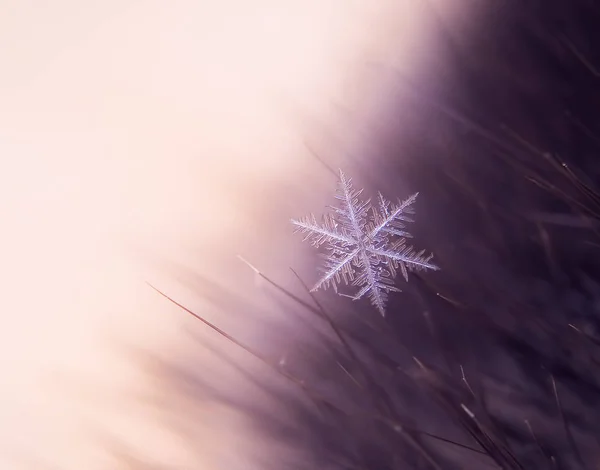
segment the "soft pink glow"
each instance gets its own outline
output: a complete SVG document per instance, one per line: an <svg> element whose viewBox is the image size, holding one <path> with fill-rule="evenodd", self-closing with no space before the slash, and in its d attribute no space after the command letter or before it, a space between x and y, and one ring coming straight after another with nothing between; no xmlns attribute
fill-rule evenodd
<svg viewBox="0 0 600 470"><path fill-rule="evenodd" d="M413 46L424 43L426 22L414 2L338 0L107 1L103 2L7 0L0 9L0 154L3 162L0 174L0 310L1 314L0 469L44 468L44 462L65 470L115 468L97 436L107 429L153 461L186 464L192 458L176 438L157 425L151 410L136 402L133 393L155 393L147 376L115 346L116 341L147 348L167 357L183 351L177 317L144 286L139 274L122 254L123 245L147 246L170 254L181 244L196 243L205 264L216 263L214 253L222 252L236 230L260 230L247 211L269 209L260 192L309 171L299 129L280 112L285 100L326 116L331 98L354 97L348 74L352 63L374 55L384 59L403 37ZM235 468L222 462L218 450L237 419L217 410L206 410L206 427L215 426L198 444L205 456L203 468ZM288 265L301 262L274 240L269 248ZM402 63L418 62L418 53L407 49Z"/></svg>

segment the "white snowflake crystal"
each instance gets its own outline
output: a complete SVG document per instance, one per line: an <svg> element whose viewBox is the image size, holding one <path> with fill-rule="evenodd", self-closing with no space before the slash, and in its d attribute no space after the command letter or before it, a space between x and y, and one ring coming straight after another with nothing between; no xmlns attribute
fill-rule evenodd
<svg viewBox="0 0 600 470"><path fill-rule="evenodd" d="M339 207L332 207L334 213L325 215L322 226L318 224L314 215L290 221L296 226L296 230L305 234L304 240L319 248L323 243L327 245L323 275L310 291L331 287L338 293L337 285L343 280L346 285L350 284L361 289L352 298L356 300L366 295L381 315L385 315L385 306L389 292L401 292L394 284L398 269L408 282L408 271L439 270L431 261L433 254L425 254L425 250L417 252L412 246L406 244L406 239L412 237L405 229L405 222L414 222L410 216L415 212L413 205L419 193L414 194L405 200L394 204L386 200L379 192L377 206L373 205L370 200L362 201L358 198L364 190L353 190L351 181L340 169L340 180L335 198L340 202Z"/></svg>

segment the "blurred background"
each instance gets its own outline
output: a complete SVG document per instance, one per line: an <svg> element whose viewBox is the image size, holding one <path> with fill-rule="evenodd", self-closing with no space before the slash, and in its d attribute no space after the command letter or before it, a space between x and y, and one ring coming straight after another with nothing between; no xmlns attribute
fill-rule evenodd
<svg viewBox="0 0 600 470"><path fill-rule="evenodd" d="M1 340L0 469L323 469L596 468L600 458L597 376L600 292L597 267L598 165L598 7L588 0L565 2L386 1L112 1L98 2L6 0L0 3L0 218ZM385 320L368 305L321 291L312 299L303 286L317 280L318 254L293 233L289 219L324 212L332 202L339 167L369 196L380 190L391 200L418 192L414 246L434 252L440 272L413 275L401 294L392 295ZM154 290L149 283L211 324L203 324Z"/></svg>

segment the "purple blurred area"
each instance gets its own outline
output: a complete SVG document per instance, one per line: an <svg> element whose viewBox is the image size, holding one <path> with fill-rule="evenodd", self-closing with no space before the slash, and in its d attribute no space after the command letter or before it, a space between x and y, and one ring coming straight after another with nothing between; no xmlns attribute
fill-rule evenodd
<svg viewBox="0 0 600 470"><path fill-rule="evenodd" d="M0 81L5 108L0 113L0 147L8 162L1 177L5 228L2 240L5 326L3 359L6 386L0 394L0 467L15 469L353 469L594 468L600 457L598 402L600 282L597 269L599 194L597 93L600 58L596 39L600 10L592 1L479 3L474 1L380 2L244 2L108 3L93 7L66 1L59 6L13 2L0 26L9 70ZM318 256L294 234L289 219L313 212L320 215L332 201L338 167L371 197L379 191L392 200L419 191L413 244L434 252L440 272L412 275L390 299L385 319L368 304L323 291L311 296L304 287L317 279ZM191 311L187 312L152 289L147 282Z"/></svg>

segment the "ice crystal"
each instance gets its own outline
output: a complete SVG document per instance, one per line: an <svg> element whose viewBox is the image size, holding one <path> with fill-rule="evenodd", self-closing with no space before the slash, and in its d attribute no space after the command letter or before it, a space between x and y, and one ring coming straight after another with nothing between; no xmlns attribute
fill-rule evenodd
<svg viewBox="0 0 600 470"><path fill-rule="evenodd" d="M298 231L305 234L304 241L308 241L317 248L326 243L325 264L322 276L311 290L313 291L331 286L338 294L338 286L343 279L345 284L361 288L352 298L356 300L366 295L381 315L385 315L385 307L389 292L401 292L393 283L399 269L407 282L409 271L432 270L440 269L431 262L433 254L425 254L425 250L417 251L405 241L412 236L404 230L407 222L414 222L410 215L415 213L413 205L419 193L395 204L387 200L379 192L376 206L369 200L364 201L359 198L363 191L353 189L351 180L340 170L336 199L340 202L337 207L331 207L334 212L324 216L322 225L318 224L314 215L291 221Z"/></svg>

